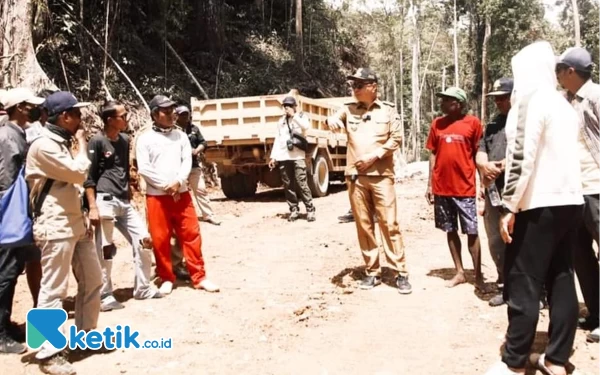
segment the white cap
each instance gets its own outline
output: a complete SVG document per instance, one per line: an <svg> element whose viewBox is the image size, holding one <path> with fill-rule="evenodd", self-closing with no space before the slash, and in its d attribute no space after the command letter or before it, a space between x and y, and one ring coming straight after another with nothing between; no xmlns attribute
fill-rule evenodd
<svg viewBox="0 0 600 375"><path fill-rule="evenodd" d="M2 94L0 99L5 109L10 108L21 103L29 103L35 105L41 105L45 100L44 98L38 97L30 90L26 88L14 88Z"/></svg>

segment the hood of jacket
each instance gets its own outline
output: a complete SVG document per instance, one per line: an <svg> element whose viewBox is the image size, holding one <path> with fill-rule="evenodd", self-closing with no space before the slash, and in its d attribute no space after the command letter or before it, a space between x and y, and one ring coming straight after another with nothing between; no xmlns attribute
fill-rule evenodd
<svg viewBox="0 0 600 375"><path fill-rule="evenodd" d="M540 41L529 45L521 50L511 60L514 80L514 87L511 99L513 105L517 103L525 97L541 89L545 90L556 91L557 84L557 80L555 72L556 61L556 57L550 43L544 41Z"/></svg>

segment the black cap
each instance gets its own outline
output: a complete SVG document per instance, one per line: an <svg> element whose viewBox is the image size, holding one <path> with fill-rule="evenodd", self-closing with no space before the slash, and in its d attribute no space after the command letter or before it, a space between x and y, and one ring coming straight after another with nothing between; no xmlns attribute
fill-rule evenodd
<svg viewBox="0 0 600 375"><path fill-rule="evenodd" d="M498 96L511 94L513 90L514 84L514 80L511 78L504 77L495 81L493 85L492 91L487 94L487 96Z"/></svg>
<svg viewBox="0 0 600 375"><path fill-rule="evenodd" d="M53 116L69 110L73 108L77 108L86 107L92 104L88 102L79 102L73 94L69 92L65 91L58 91L48 96L44 102L43 106L48 112L48 116Z"/></svg>
<svg viewBox="0 0 600 375"><path fill-rule="evenodd" d="M357 80L370 81L377 82L378 78L375 72L369 68L359 68L355 73L354 75L350 75L346 77L349 80Z"/></svg>
<svg viewBox="0 0 600 375"><path fill-rule="evenodd" d="M295 106L297 105L295 98L291 96L288 96L283 99L282 104L284 106L288 105Z"/></svg>
<svg viewBox="0 0 600 375"><path fill-rule="evenodd" d="M566 50L558 59L557 63L573 68L578 71L587 72L591 72L593 64L591 56L589 52L583 48L579 47L573 47Z"/></svg>
<svg viewBox="0 0 600 375"><path fill-rule="evenodd" d="M162 95L157 95L150 101L149 106L151 111L155 110L157 108L165 108L172 107L176 106L176 103L166 96Z"/></svg>

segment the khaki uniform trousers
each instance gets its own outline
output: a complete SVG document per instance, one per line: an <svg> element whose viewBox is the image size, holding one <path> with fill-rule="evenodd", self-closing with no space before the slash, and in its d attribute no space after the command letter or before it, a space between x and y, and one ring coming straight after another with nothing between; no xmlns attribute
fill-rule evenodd
<svg viewBox="0 0 600 375"><path fill-rule="evenodd" d="M192 168L188 180L193 199L192 200L197 216L203 219L208 219L214 215L210 206L210 201L207 190L202 167Z"/></svg>
<svg viewBox="0 0 600 375"><path fill-rule="evenodd" d="M78 238L71 238L38 242L41 252L42 279L39 297L38 308L62 309L63 300L67 298L69 274L72 269L78 284L77 294L75 300L75 310L74 314L75 324L78 330L90 330L96 328L100 311L100 291L102 287L102 275L99 260L94 241L85 235ZM37 359L44 359L61 352L46 341L36 355ZM62 328L63 333L67 338L67 323Z"/></svg>
<svg viewBox="0 0 600 375"><path fill-rule="evenodd" d="M353 182L348 178L346 180L348 188L351 206L355 220L360 248L366 265L366 275L371 276L380 276L381 272L379 257L379 248L376 236L374 215L377 219L380 227L384 251L389 267L402 276L409 276L406 264L404 245L397 218L397 201L394 186L394 180L392 176L358 176L357 180Z"/></svg>

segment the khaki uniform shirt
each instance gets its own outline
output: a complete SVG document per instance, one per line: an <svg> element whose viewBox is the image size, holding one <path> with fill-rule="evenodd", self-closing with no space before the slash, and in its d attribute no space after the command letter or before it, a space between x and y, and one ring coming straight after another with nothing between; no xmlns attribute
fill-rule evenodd
<svg viewBox="0 0 600 375"><path fill-rule="evenodd" d="M55 180L41 208L41 213L34 223L34 237L36 241L57 240L83 236L86 231L81 199L82 184L86 180L91 163L85 154L78 154L74 159L64 139L46 129L42 129L42 136L31 145L27 157L25 177L29 184L32 198L36 199L48 178Z"/></svg>
<svg viewBox="0 0 600 375"><path fill-rule="evenodd" d="M354 100L347 103L332 117L342 122L345 127L348 139L346 175L356 174L374 176L394 176L393 154L400 146L402 139L400 117L392 103L376 100L368 107L363 103ZM359 173L354 165L358 159L368 154L374 154L378 158L368 170Z"/></svg>

